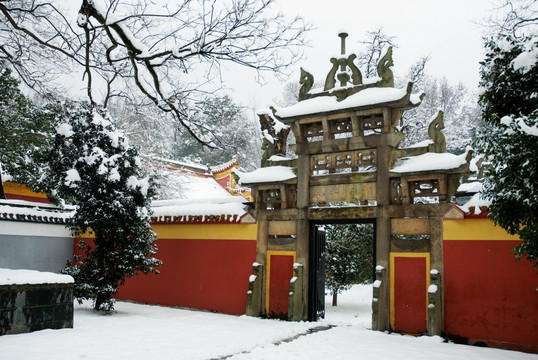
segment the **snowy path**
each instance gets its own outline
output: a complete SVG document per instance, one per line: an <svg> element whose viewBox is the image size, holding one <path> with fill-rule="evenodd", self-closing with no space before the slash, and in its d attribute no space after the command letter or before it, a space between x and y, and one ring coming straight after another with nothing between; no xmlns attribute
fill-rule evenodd
<svg viewBox="0 0 538 360"><path fill-rule="evenodd" d="M0 336L0 360L26 360L49 359L59 360L88 359L186 359L190 360L203 359L348 359L352 358L371 359L475 359L479 360L516 359L538 359L537 355L444 343L442 338L436 337L416 337L391 334L369 330L371 290L370 286L357 286L339 297L339 306L333 309L328 298L326 319L316 323L271 320L162 307L119 302L113 315L96 314L86 305L76 307L74 329L46 330L28 334ZM322 326L322 331L313 332L308 330Z"/></svg>

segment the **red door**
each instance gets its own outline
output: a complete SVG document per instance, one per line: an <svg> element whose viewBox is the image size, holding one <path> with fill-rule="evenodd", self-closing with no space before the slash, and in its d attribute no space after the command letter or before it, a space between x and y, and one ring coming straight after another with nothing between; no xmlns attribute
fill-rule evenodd
<svg viewBox="0 0 538 360"><path fill-rule="evenodd" d="M420 255L416 256L399 256L397 253L393 255L392 269L391 273L393 286L391 311L394 311L391 317L393 330L401 333L418 334L426 332L427 328L427 272L429 269L429 256Z"/></svg>
<svg viewBox="0 0 538 360"><path fill-rule="evenodd" d="M290 284L290 281L293 276L293 271L294 255L280 254L276 254L268 254L269 260L269 290L268 297L269 301L268 312L268 316L278 318L287 319L288 314L288 300Z"/></svg>

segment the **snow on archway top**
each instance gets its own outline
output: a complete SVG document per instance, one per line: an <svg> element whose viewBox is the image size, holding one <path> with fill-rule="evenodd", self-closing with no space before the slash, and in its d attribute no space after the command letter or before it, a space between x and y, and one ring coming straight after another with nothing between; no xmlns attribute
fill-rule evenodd
<svg viewBox="0 0 538 360"><path fill-rule="evenodd" d="M468 164L468 158L472 150L467 148L467 151L461 155L457 155L449 153L435 153L429 152L421 155L401 158L397 160L394 167L389 171L393 173L408 173L447 170L454 170L459 168Z"/></svg>
<svg viewBox="0 0 538 360"><path fill-rule="evenodd" d="M416 94L411 94L412 85L411 83L406 88L376 87L363 90L340 101L335 97L318 97L304 100L289 107L274 107L274 116L281 119L291 118L350 109L357 109L372 106L379 106L382 104L387 104L404 101L414 105L420 104L422 93Z"/></svg>
<svg viewBox="0 0 538 360"><path fill-rule="evenodd" d="M270 166L268 167L260 168L248 173L241 172L237 170L234 170L234 173L240 177L239 185L246 184L267 183L280 182L293 179L297 177L293 169L289 167L285 166Z"/></svg>

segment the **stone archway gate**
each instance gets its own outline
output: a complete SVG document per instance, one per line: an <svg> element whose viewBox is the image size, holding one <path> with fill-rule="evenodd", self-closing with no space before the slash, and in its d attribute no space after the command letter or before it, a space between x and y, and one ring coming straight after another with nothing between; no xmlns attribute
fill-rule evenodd
<svg viewBox="0 0 538 360"><path fill-rule="evenodd" d="M315 279L309 279L310 252L311 223L317 221L364 219L374 221L376 226L376 280L374 284L372 329L412 333L440 334L443 328L442 287L443 262L442 253L442 217L463 176L469 172L470 151L460 156L446 153L441 111L428 127L432 141L425 147L398 148L405 135L399 130L403 112L420 105L423 94L414 92L412 82L403 88L394 88L391 47L380 61L377 68L379 78L363 80L359 69L354 64L355 54L346 55L345 40L347 33L341 36L341 56L329 59L332 64L323 89L313 90L314 77L301 68L299 103L287 108L272 107L270 111L258 113L264 135L262 168L251 173L238 174L242 185L252 187L255 202L253 211L259 222L256 261L248 295L247 315L278 317L294 320L308 320L313 301L309 286ZM295 137L295 144L290 147L297 156L286 155L286 141L290 129Z"/></svg>

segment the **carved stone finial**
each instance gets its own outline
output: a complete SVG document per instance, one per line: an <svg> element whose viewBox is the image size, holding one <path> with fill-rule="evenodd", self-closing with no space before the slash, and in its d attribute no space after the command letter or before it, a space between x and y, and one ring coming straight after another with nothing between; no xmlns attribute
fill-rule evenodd
<svg viewBox="0 0 538 360"><path fill-rule="evenodd" d="M341 53L343 56L346 52L345 45L345 40L348 35L348 33L344 31L341 31L338 35L341 39Z"/></svg>
<svg viewBox="0 0 538 360"><path fill-rule="evenodd" d="M351 54L347 59L347 63L348 67L352 70L352 84L354 85L358 85L362 84L362 75L360 71L353 61L357 58L355 54Z"/></svg>
<svg viewBox="0 0 538 360"><path fill-rule="evenodd" d="M330 59L330 61L333 65L326 78L324 89L324 91L330 90L331 89L335 87L335 79L336 73L338 69L338 60L334 57Z"/></svg>
<svg viewBox="0 0 538 360"><path fill-rule="evenodd" d="M381 79L377 86L384 87L394 87L394 80L392 70L389 68L393 66L392 51L392 46L390 46L387 51L385 55L381 58L377 66L377 70L378 74Z"/></svg>
<svg viewBox="0 0 538 360"><path fill-rule="evenodd" d="M440 131L445 128L444 127L443 115L443 111L439 110L435 118L431 122L428 129L428 133L430 137L434 142L428 146L428 152L442 153L446 152L446 142L444 134Z"/></svg>

